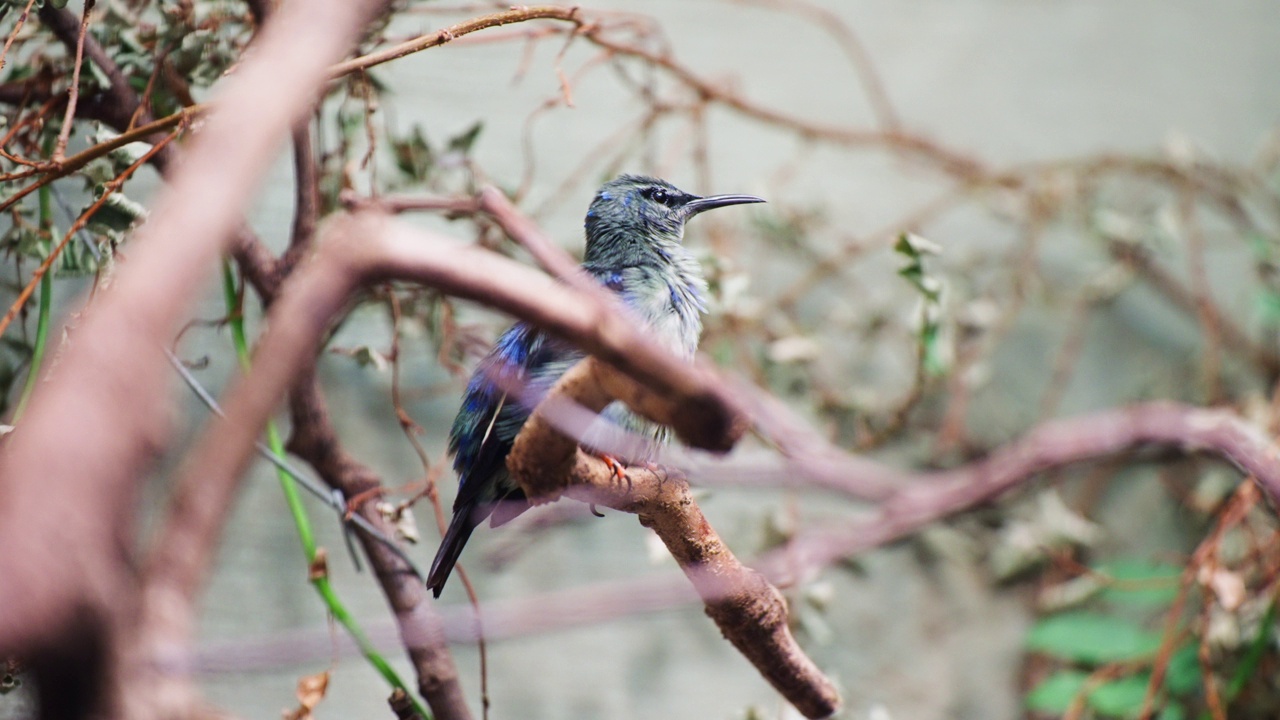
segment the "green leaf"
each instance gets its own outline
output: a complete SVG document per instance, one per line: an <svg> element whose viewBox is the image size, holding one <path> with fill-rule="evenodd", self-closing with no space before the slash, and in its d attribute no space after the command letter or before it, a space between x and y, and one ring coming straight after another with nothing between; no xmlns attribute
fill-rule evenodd
<svg viewBox="0 0 1280 720"><path fill-rule="evenodd" d="M909 263L898 270L898 274L914 286L922 297L919 337L921 352L921 368L926 376L937 377L945 374L948 364L948 354L944 343L940 321L942 295L944 288L943 282L926 271L923 258L927 255L935 255L941 252L941 247L921 237L908 233L901 233L895 245L894 250L907 258Z"/></svg>
<svg viewBox="0 0 1280 720"><path fill-rule="evenodd" d="M948 365L946 349L942 341L941 328L935 323L926 323L919 334L923 348L923 361L926 374L931 377L939 377L946 372Z"/></svg>
<svg viewBox="0 0 1280 720"><path fill-rule="evenodd" d="M144 206L125 197L122 193L117 192L107 197L106 201L90 216L88 223L92 226L98 226L111 230L124 231L129 229L135 222L146 217L146 210Z"/></svg>
<svg viewBox="0 0 1280 720"><path fill-rule="evenodd" d="M1026 696L1025 703L1029 710L1058 715L1066 712L1072 702L1083 690L1087 677L1086 673L1076 670L1062 670L1044 680Z"/></svg>
<svg viewBox="0 0 1280 720"><path fill-rule="evenodd" d="M1107 583L1100 596L1107 601L1131 605L1169 605L1177 596L1182 569L1177 565L1147 562L1140 560L1122 559L1096 565L1094 570L1116 582Z"/></svg>
<svg viewBox="0 0 1280 720"><path fill-rule="evenodd" d="M448 142L448 147L450 151L458 152L464 155L470 154L469 153L480 134L483 128L483 121L477 121L461 133L451 138Z"/></svg>
<svg viewBox="0 0 1280 720"><path fill-rule="evenodd" d="M1134 675L1105 682L1088 691L1087 702L1088 706L1103 716L1121 718L1136 718L1142 709L1150 679L1149 673ZM1058 715L1065 713L1080 694L1085 691L1089 674L1078 670L1069 669L1057 672L1044 680L1025 697L1025 705L1032 711Z"/></svg>
<svg viewBox="0 0 1280 720"><path fill-rule="evenodd" d="M1050 616L1038 622L1028 634L1027 645L1030 649L1067 660L1093 664L1138 659L1152 654L1158 649L1161 639L1159 635L1145 630L1132 622L1116 617L1085 612L1073 612Z"/></svg>
<svg viewBox="0 0 1280 720"><path fill-rule="evenodd" d="M1165 672L1165 687L1171 693L1177 695L1186 695L1197 691L1202 683L1202 671L1198 657L1198 649L1195 644L1188 644L1176 651L1171 657Z"/></svg>
<svg viewBox="0 0 1280 720"><path fill-rule="evenodd" d="M1187 716L1187 711L1181 704L1175 703L1171 703L1162 708L1157 716L1157 720L1186 720Z"/></svg>
<svg viewBox="0 0 1280 720"><path fill-rule="evenodd" d="M1258 297L1261 318L1263 322L1269 325L1280 324L1280 293L1264 287Z"/></svg>
<svg viewBox="0 0 1280 720"><path fill-rule="evenodd" d="M435 162L434 154L421 126L415 124L408 136L400 138L392 138L391 143L396 165L400 172L407 178L414 181L422 181L426 179Z"/></svg>
<svg viewBox="0 0 1280 720"><path fill-rule="evenodd" d="M1146 672L1104 683L1089 694L1088 703L1092 708L1105 715L1123 718L1137 717L1142 709L1151 677Z"/></svg>

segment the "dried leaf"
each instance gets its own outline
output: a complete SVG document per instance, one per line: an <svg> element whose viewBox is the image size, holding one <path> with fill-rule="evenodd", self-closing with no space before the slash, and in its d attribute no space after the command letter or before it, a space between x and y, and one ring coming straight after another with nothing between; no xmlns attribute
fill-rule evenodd
<svg viewBox="0 0 1280 720"><path fill-rule="evenodd" d="M284 720L313 720L312 712L325 696L330 677L329 671L324 671L316 674L299 678L296 689L296 696L299 702L299 706L292 710L286 710L282 713Z"/></svg>
<svg viewBox="0 0 1280 720"><path fill-rule="evenodd" d="M314 582L314 581L328 577L327 562L327 552L323 547L318 547L314 558L310 564L308 572L308 580Z"/></svg>
<svg viewBox="0 0 1280 720"><path fill-rule="evenodd" d="M388 501L380 501L375 506L376 511L386 520L394 526L398 537L406 542L414 544L418 543L420 536L418 532L416 520L410 507L399 508Z"/></svg>

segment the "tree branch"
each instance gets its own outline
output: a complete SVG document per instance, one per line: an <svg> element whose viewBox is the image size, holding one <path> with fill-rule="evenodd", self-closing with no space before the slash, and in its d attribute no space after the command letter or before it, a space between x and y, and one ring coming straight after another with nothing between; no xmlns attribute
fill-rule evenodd
<svg viewBox="0 0 1280 720"><path fill-rule="evenodd" d="M417 52L444 44L457 38L483 29L538 19L556 19L578 23L578 7L546 6L514 6L508 10L472 18L444 29L335 65L330 70L331 78L338 78L353 72L364 70Z"/></svg>
<svg viewBox="0 0 1280 720"><path fill-rule="evenodd" d="M50 631L78 617L92 625L76 641L98 647L111 658L107 672L84 676L105 685L90 701L95 716L150 717L159 713L183 714L191 708L163 705L161 689L139 677L124 685L120 673L132 668L151 678L160 667L150 661L169 658L189 640L190 591L152 599L138 610L133 546L138 535L134 523L140 481L170 433L167 397L167 363L161 351L189 309L206 274L244 209L277 144L307 108L330 63L337 60L381 2L286 2L278 22L268 25L255 53L224 83L218 105L156 203L151 219L135 234L129 254L110 287L99 291L92 306L80 311L76 341L67 345L49 380L37 387L20 429L7 439L0 457L0 546L7 549L0 557L0 655L38 656L55 649L66 634ZM203 573L207 547L194 560L197 570L192 572L184 557L152 565L157 574L189 591ZM128 645L140 623L150 623L154 652L130 653ZM298 32L309 38L302 46L294 42ZM54 501L62 501L56 514L48 510Z"/></svg>
<svg viewBox="0 0 1280 720"><path fill-rule="evenodd" d="M1256 481L1274 507L1280 507L1280 447L1256 425L1227 410L1207 409L1169 402L1153 402L1043 424L1019 440L1005 444L985 459L949 470L920 473L895 473L907 488L883 503L874 519L849 527L839 527L798 540L760 568L772 579L785 581L854 553L899 539L935 521L986 503L1044 473L1086 462L1099 461L1146 449L1208 455L1229 463ZM881 467L882 473L895 474L891 468Z"/></svg>
<svg viewBox="0 0 1280 720"><path fill-rule="evenodd" d="M578 449L576 441L562 434L545 418L546 406L567 398L597 413L615 399L625 399L633 410L664 424L674 419L672 407L591 357L566 373L525 423L507 458L507 466L532 502L546 502L564 493L583 502L602 505L639 516L641 524L654 530L703 598L706 610L725 636L789 702L809 718L826 718L837 711L841 703L838 691L799 647L788 629L786 604L779 592L760 574L743 566L725 545L698 508L682 475L661 469L629 468L624 479L618 479L603 461Z"/></svg>

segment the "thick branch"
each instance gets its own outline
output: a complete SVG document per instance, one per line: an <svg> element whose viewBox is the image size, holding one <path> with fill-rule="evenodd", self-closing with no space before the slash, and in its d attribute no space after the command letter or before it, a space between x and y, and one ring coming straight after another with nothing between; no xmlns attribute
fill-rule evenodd
<svg viewBox="0 0 1280 720"><path fill-rule="evenodd" d="M307 107L329 64L338 58L379 3L289 1L281 11L281 22L268 27L256 52L223 86L218 107L156 203L153 215L134 237L129 254L110 287L99 291L92 306L80 312L76 341L67 345L49 380L36 391L20 429L7 441L0 462L0 545L7 551L0 555L0 654L31 654L58 636L47 632L49 623L104 613L113 618L106 642L114 668L126 667L124 638L136 627L137 601L110 591L134 581L131 549L137 536L134 519L140 482L169 432L168 396L167 363L161 350L186 315L207 273L289 126ZM148 659L168 658L189 639L190 593L166 596L144 610L158 645ZM147 717L159 710L116 697L98 711L99 716ZM190 589L185 558L159 565L158 575ZM145 695L155 687L137 679L122 692ZM57 513L48 512L54 499L66 500ZM50 559L34 571L30 559ZM309 39L301 47L295 42L299 32Z"/></svg>
<svg viewBox="0 0 1280 720"><path fill-rule="evenodd" d="M259 428L318 346L319 339L358 286L389 280L416 280L457 296L481 301L555 332L608 362L648 388L678 425L680 416L706 418L711 430L690 427L687 434L711 449L730 446L742 428L710 373L689 366L654 343L627 317L615 313L541 273L489 251L448 241L374 213L359 213L330 219L315 258L299 270L273 308L253 372L233 389L226 404L227 421L218 421L193 455L191 477L198 471L200 480L184 480L179 484L203 495L196 505L210 516L220 516L231 495L199 487L231 483L249 455ZM169 529L177 535L211 531L173 520Z"/></svg>
<svg viewBox="0 0 1280 720"><path fill-rule="evenodd" d="M780 593L760 574L743 566L725 545L698 508L683 476L666 470L630 469L621 481L601 460L580 450L575 441L559 433L545 416L547 406L566 398L597 412L615 399L625 399L632 409L656 421L668 422L674 418L671 406L605 365L588 358L566 373L523 427L507 459L508 467L532 501L546 501L563 493L579 500L639 515L640 523L656 532L703 598L707 612L727 638L785 698L810 718L826 718L838 710L841 701L835 687L800 649L787 627L787 606Z"/></svg>

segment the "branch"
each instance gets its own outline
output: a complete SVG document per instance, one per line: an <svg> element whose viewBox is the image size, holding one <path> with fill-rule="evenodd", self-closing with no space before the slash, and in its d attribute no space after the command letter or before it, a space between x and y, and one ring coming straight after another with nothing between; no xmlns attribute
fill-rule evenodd
<svg viewBox="0 0 1280 720"><path fill-rule="evenodd" d="M75 115L75 109L79 93L80 74L83 61L84 46L90 17L96 0L85 0L77 37L78 39L74 46L74 61L71 81L68 91L68 95L63 122L58 134L53 153L53 162L60 162L64 159L66 146L69 139L72 125Z"/></svg>
<svg viewBox="0 0 1280 720"><path fill-rule="evenodd" d="M1043 424L1019 440L1004 445L983 460L949 470L897 475L907 488L885 502L872 520L846 528L837 528L796 541L784 552L761 567L774 581L800 575L866 549L898 540L933 522L986 503L1044 473L1082 463L1100 461L1146 449L1209 455L1232 465L1258 483L1274 507L1280 507L1280 447L1256 425L1227 410L1207 409L1170 402L1154 402Z"/></svg>
<svg viewBox="0 0 1280 720"><path fill-rule="evenodd" d="M307 119L299 123L292 132L292 148L294 159L295 196L294 219L288 248L280 261L280 272L287 275L300 259L310 250L320 212L318 169L312 146L311 122Z"/></svg>
<svg viewBox="0 0 1280 720"><path fill-rule="evenodd" d="M576 441L558 432L545 417L546 407L568 398L597 413L615 399L624 399L632 409L652 420L666 423L674 419L672 407L598 361L588 358L564 375L522 428L507 459L508 468L532 502L546 502L564 493L583 502L601 505L638 515L642 525L655 531L702 597L707 611L725 636L789 702L809 718L825 718L838 711L841 701L834 686L799 648L788 628L786 604L779 592L760 574L743 566L725 545L699 509L682 474L632 467L620 481L603 461L580 450Z"/></svg>
<svg viewBox="0 0 1280 720"><path fill-rule="evenodd" d="M301 267L276 301L252 373L232 391L225 410L232 421L217 423L200 446L209 446L210 462L196 462L204 485L223 483L249 453L258 427L318 347L320 338L356 289L364 285L391 280L415 280L456 296L478 301L531 322L565 338L607 362L630 379L650 389L652 403L662 405L693 445L716 449L731 447L742 432L740 417L711 371L690 366L656 344L630 319L535 270L491 252L444 239L376 213L362 212L331 217L322 230L323 238L312 261ZM696 427L686 418L706 418L705 427Z"/></svg>
<svg viewBox="0 0 1280 720"><path fill-rule="evenodd" d="M329 64L340 57L380 2L290 0L280 11L280 21L269 25L254 54L223 85L217 107L155 204L155 212L132 240L128 263L123 263L109 288L99 290L92 307L80 310L76 341L67 345L49 380L39 385L21 427L6 441L0 460L4 502L0 504L0 601L0 655L34 655L54 649L65 634L52 629L92 624L76 641L112 658L108 672L86 675L84 682L100 681L102 697L91 697L96 716L148 716L160 709L135 707L129 697L161 695L154 684L140 679L124 685L120 674L131 668L152 679L158 669L125 648L131 629L153 631L147 661L170 657L190 640L190 593L148 598L140 611L134 583L135 513L141 481L171 432L168 400L167 363L161 349L189 311L207 273L244 210L277 145L312 100ZM198 550L193 574L182 557L152 565L167 579L202 575L209 548L188 544L182 547Z"/></svg>
<svg viewBox="0 0 1280 720"><path fill-rule="evenodd" d="M614 54L641 59L664 71L705 100L716 102L763 124L793 132L805 139L820 140L850 147L881 146L898 151L936 166L943 172L962 180L976 179L987 175L987 169L981 162L920 135L898 129L892 126L884 130L864 130L816 122L756 103L737 93L719 86L699 76L667 54L656 53L637 46L614 40L605 36L599 25L581 27L580 33L585 39Z"/></svg>
<svg viewBox="0 0 1280 720"><path fill-rule="evenodd" d="M457 38L483 29L538 19L555 19L578 23L578 7L544 6L515 6L508 10L470 19L444 29L359 57L337 64L330 69L330 76L335 79L354 72L364 70L417 52L444 44Z"/></svg>

